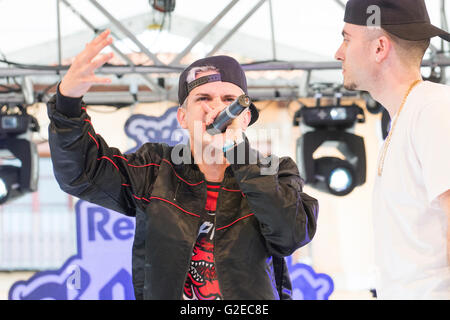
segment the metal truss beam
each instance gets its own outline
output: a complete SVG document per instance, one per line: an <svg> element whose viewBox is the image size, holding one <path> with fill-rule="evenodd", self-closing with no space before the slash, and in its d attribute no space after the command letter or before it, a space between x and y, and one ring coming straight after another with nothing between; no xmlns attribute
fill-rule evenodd
<svg viewBox="0 0 450 320"><path fill-rule="evenodd" d="M305 61L294 61L290 62L272 62L242 65L245 71L263 71L278 70L282 71L299 70L309 71L320 70L337 70L341 69L341 62L337 61L311 62ZM158 74L181 73L185 66L172 67L166 66L105 66L98 69L98 74L112 74L120 76L128 74L156 73ZM8 77L34 75L32 76L64 74L67 68L46 68L45 70L37 68L17 67L0 68L0 78ZM450 67L450 57L440 53L431 60L424 60L421 66L426 67L438 66L445 67Z"/></svg>
<svg viewBox="0 0 450 320"><path fill-rule="evenodd" d="M57 0L63 2L77 17L97 35L101 34L101 30L97 28L86 18L78 11L66 0ZM144 81L144 82L148 87L154 91L163 92L160 86L159 86L150 78L145 74L139 74ZM110 45L112 50L118 54L125 62L127 62L130 67L136 67L132 60L113 44Z"/></svg>
<svg viewBox="0 0 450 320"><path fill-rule="evenodd" d="M157 57L157 56L148 50L123 24L113 16L102 6L95 0L89 0L99 11L109 19L112 23L134 43L136 44L141 51L145 54L153 61L155 65L164 65Z"/></svg>
<svg viewBox="0 0 450 320"><path fill-rule="evenodd" d="M228 13L231 8L235 6L239 0L232 0L219 14L194 37L187 47L180 52L172 61L170 64L173 65L179 64L179 63L192 49L201 39L203 39L206 34Z"/></svg>
<svg viewBox="0 0 450 320"><path fill-rule="evenodd" d="M346 5L340 0L335 0L336 3L343 9L345 9Z"/></svg>
<svg viewBox="0 0 450 320"><path fill-rule="evenodd" d="M223 38L222 38L206 56L208 57L214 55L229 39L253 14L259 9L266 0L261 0L235 25Z"/></svg>
<svg viewBox="0 0 450 320"><path fill-rule="evenodd" d="M129 106L134 104L138 101L140 103L152 103L162 101L160 95L149 91L139 91L134 95L126 91L89 91L83 97L83 101L88 105L122 106ZM249 95L256 101L271 100L275 99L284 100L292 100L300 97L298 88L294 86L286 86L273 88L263 87L249 87ZM0 106L4 104L24 104L24 97L22 93L0 93ZM176 92L173 92L163 99L169 101L174 101L174 104L177 104L178 97ZM42 102L47 102L50 96L44 98Z"/></svg>

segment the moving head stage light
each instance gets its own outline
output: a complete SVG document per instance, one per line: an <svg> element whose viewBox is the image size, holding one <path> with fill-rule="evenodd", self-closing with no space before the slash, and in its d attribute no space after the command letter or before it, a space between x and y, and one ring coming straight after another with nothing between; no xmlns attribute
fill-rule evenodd
<svg viewBox="0 0 450 320"><path fill-rule="evenodd" d="M39 169L38 164L38 154L36 145L31 140L31 133L39 130L39 126L35 118L27 114L25 109L21 106L12 108L8 106L4 106L0 112L0 152L2 156L2 160L0 164L0 204L3 204L29 192L33 192L37 190ZM20 166L5 164L13 159L20 161Z"/></svg>
<svg viewBox="0 0 450 320"><path fill-rule="evenodd" d="M364 139L348 131L353 128L355 124L365 122L364 110L355 104L348 106L341 106L340 102L341 96L339 91L336 95L336 104L328 106L320 106L320 97L316 96L317 100L316 107L302 107L295 115L294 124L299 124L298 118L302 118L305 128L304 133L297 141L297 160L300 172L306 183L322 191L338 196L344 196L352 192L354 188L365 183L366 179L366 157ZM328 156L317 158L313 157L314 153L324 144L333 145L345 159L334 156Z"/></svg>
<svg viewBox="0 0 450 320"><path fill-rule="evenodd" d="M164 13L173 12L175 8L176 2L176 0L149 0L150 5L156 10L157 10Z"/></svg>

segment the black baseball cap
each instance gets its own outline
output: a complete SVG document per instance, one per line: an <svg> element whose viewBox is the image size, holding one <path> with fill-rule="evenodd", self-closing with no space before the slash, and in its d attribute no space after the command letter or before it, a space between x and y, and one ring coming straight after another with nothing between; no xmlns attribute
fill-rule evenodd
<svg viewBox="0 0 450 320"><path fill-rule="evenodd" d="M372 26L373 19L379 9L379 18L378 26L390 33L404 40L416 41L429 39L433 37L438 36L447 41L450 41L450 34L447 32L432 25L428 13L424 0L349 0L346 5L344 21L348 23L363 26Z"/></svg>
<svg viewBox="0 0 450 320"><path fill-rule="evenodd" d="M201 59L196 61L187 67L182 73L179 78L178 97L179 104L182 105L189 94L194 88L207 83L219 81L233 83L242 89L247 96L248 94L246 77L241 65L232 57L222 55L220 56L214 56ZM204 67L209 66L216 68L220 74L214 74L202 77L188 83L187 82L187 77L191 69L195 67ZM252 102L250 106L251 118L249 125L253 124L259 118L259 113L255 105Z"/></svg>

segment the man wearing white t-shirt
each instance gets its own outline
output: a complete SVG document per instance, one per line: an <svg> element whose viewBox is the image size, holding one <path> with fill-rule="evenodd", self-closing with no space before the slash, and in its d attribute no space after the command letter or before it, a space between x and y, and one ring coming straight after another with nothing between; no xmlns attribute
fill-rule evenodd
<svg viewBox="0 0 450 320"><path fill-rule="evenodd" d="M375 260L377 267L377 294L380 299L450 299L450 97L450 86L423 81L420 68L423 57L432 37L438 36L450 42L450 34L431 25L424 0L351 0L347 3L345 15L344 40L335 57L343 64L344 85L347 89L367 91L388 110L392 120L390 132L380 152L373 203L375 246Z"/></svg>

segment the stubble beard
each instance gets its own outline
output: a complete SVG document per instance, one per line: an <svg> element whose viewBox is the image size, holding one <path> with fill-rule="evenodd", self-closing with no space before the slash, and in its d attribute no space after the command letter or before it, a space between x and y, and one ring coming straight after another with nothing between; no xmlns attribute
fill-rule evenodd
<svg viewBox="0 0 450 320"><path fill-rule="evenodd" d="M347 78L347 80L344 76L344 83L343 85L346 90L353 91L357 91L358 89L358 84L355 83L357 82L351 81Z"/></svg>
<svg viewBox="0 0 450 320"><path fill-rule="evenodd" d="M346 90L353 91L357 91L358 89L358 85L356 83L352 83L346 84L344 82L344 87Z"/></svg>

